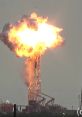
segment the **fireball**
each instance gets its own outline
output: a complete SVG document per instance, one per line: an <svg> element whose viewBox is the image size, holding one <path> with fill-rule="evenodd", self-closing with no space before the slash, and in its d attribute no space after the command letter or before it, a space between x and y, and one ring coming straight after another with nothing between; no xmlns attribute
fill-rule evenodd
<svg viewBox="0 0 82 117"><path fill-rule="evenodd" d="M14 46L14 50L17 56L22 57L31 57L39 55L42 55L45 51L46 49L51 48L56 48L56 47L61 45L63 41L63 40L59 33L63 30L59 28L52 25L48 24L48 18L39 17L36 13L32 13L30 17L29 18L25 17L24 17L9 29L8 34L8 38L9 42L13 44Z"/></svg>

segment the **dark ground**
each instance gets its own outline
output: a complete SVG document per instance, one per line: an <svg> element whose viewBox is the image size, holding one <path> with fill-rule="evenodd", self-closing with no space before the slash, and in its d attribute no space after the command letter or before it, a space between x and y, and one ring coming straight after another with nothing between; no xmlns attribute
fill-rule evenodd
<svg viewBox="0 0 82 117"><path fill-rule="evenodd" d="M11 113L0 113L0 117L74 117L78 117L76 113L72 114L67 114L63 115L62 113L58 113L44 112L35 112L29 113L29 114L24 112L16 113L16 116L15 116L13 112ZM82 116L78 116L81 117L82 117Z"/></svg>

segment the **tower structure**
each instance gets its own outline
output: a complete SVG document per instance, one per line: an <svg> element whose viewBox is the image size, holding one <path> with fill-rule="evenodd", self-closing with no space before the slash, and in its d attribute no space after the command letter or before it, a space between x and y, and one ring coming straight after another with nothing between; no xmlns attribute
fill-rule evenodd
<svg viewBox="0 0 82 117"><path fill-rule="evenodd" d="M26 73L27 71L27 75L26 76L28 80L27 79L28 83L27 81L28 87L28 101L29 105L32 105L38 102L39 96L39 95L41 92L41 87L40 72L40 56L35 56L37 57L29 58L28 59L26 63L27 65L26 66L28 67Z"/></svg>

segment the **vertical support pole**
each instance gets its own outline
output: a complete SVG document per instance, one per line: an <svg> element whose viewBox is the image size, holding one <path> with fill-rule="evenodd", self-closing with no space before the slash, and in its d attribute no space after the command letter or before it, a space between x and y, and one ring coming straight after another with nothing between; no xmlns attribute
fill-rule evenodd
<svg viewBox="0 0 82 117"><path fill-rule="evenodd" d="M14 117L16 117L16 104L14 104Z"/></svg>

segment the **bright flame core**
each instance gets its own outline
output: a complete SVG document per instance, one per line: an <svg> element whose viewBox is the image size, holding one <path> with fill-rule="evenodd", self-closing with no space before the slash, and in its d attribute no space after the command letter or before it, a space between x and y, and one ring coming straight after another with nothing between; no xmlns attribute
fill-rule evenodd
<svg viewBox="0 0 82 117"><path fill-rule="evenodd" d="M14 45L14 50L19 57L32 57L38 55L42 55L48 47L49 48L56 47L61 45L63 41L61 36L58 34L63 30L57 27L54 27L54 26L47 23L47 18L39 17L38 17L36 13L32 13L30 17L31 18L28 18L26 17L17 22L17 24L16 25L12 25L12 26L8 32L8 38L10 42Z"/></svg>

